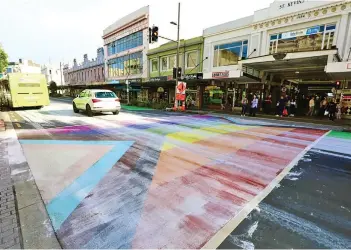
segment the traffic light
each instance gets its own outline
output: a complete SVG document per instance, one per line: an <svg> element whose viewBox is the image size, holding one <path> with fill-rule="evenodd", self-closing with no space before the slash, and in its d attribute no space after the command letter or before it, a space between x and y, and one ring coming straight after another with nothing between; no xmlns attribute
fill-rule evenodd
<svg viewBox="0 0 351 250"><path fill-rule="evenodd" d="M173 79L180 78L181 78L182 72L182 68L180 67L179 66L177 70L177 68L173 68Z"/></svg>
<svg viewBox="0 0 351 250"><path fill-rule="evenodd" d="M158 40L158 35L159 37L158 32L158 28L157 26L153 26L152 28L151 37L151 42L157 42Z"/></svg>
<svg viewBox="0 0 351 250"><path fill-rule="evenodd" d="M342 82L338 81L336 83L336 89L340 89L341 85L341 83Z"/></svg>

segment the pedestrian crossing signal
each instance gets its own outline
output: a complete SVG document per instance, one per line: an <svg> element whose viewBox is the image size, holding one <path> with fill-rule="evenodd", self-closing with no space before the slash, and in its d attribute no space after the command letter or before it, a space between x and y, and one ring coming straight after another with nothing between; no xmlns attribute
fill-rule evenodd
<svg viewBox="0 0 351 250"><path fill-rule="evenodd" d="M337 81L336 84L336 89L340 89L341 84L340 81Z"/></svg>

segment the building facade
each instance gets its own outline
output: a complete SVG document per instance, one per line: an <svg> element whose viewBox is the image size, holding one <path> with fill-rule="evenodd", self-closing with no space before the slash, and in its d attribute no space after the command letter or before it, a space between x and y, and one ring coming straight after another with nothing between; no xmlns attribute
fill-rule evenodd
<svg viewBox="0 0 351 250"><path fill-rule="evenodd" d="M300 107L306 104L305 100L309 96L325 97L332 96L337 97L332 90L335 84L335 78L326 71L326 66L330 63L340 62L349 60L351 41L351 5L350 1L319 1L299 0L297 1L275 1L267 8L256 11L250 16L213 27L208 28L204 30L204 57L208 56L209 60L205 61L203 69L205 79L209 79L228 95L228 85L233 87L234 99L239 106L242 98L250 93L257 94L262 100L270 93L275 99L282 95L296 95L296 98L301 98Z"/></svg>
<svg viewBox="0 0 351 250"><path fill-rule="evenodd" d="M31 73L40 74L41 72L41 68L40 64L35 63L31 60L19 59L19 62L9 62L8 66L6 69L6 73L15 73L19 72L24 73Z"/></svg>
<svg viewBox="0 0 351 250"><path fill-rule="evenodd" d="M63 64L61 63L58 65L51 64L46 64L41 67L41 73L45 75L48 86L50 83L51 82L55 82L57 86L64 86L65 84L63 72Z"/></svg>
<svg viewBox="0 0 351 250"><path fill-rule="evenodd" d="M137 98L141 85L142 79L147 78L147 53L149 46L148 38L149 18L149 7L146 6L126 16L112 24L103 31L103 36L105 56L105 75L107 84L116 92L122 101L128 100L127 95L129 94L131 99Z"/></svg>
<svg viewBox="0 0 351 250"><path fill-rule="evenodd" d="M97 48L97 56L95 59L89 60L87 54L84 55L83 62L79 64L77 62L75 58L71 68L68 64L63 66L64 82L68 85L74 87L81 87L83 88L87 86L101 85L105 82L104 71L104 52L103 48Z"/></svg>
<svg viewBox="0 0 351 250"><path fill-rule="evenodd" d="M176 68L177 43L173 42L169 42L160 46L157 48L149 50L148 55L148 61L149 67L148 75L149 77L147 82L143 86L143 101L145 100L164 101L170 103L174 103L175 91L175 81L173 78L173 68ZM194 100L193 105L196 109L201 106L200 87L198 87L202 81L203 47L203 36L180 41L179 58L179 66L182 70L182 80L187 82L187 90L188 100Z"/></svg>

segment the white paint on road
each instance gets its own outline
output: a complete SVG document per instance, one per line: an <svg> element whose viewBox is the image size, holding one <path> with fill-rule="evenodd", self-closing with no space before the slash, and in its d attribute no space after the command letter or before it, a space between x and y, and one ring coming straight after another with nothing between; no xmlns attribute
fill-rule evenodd
<svg viewBox="0 0 351 250"><path fill-rule="evenodd" d="M301 153L297 155L291 163L286 167L283 170L266 188L249 202L243 209L218 232L203 246L203 249L216 249L230 234L248 215L254 208L258 206L258 205L280 182L291 170L299 161L310 149L315 147L320 141L328 135L332 131L329 131L305 148Z"/></svg>

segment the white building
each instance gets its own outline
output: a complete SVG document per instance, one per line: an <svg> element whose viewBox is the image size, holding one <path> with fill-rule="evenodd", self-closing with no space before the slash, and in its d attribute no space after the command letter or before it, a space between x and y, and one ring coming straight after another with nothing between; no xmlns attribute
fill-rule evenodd
<svg viewBox="0 0 351 250"><path fill-rule="evenodd" d="M6 73L14 73L18 72L25 73L35 73L39 74L41 73L41 69L40 65L35 63L31 60L27 60L19 59L19 61L18 63L14 62L10 62L9 65L6 70Z"/></svg>
<svg viewBox="0 0 351 250"><path fill-rule="evenodd" d="M269 93L280 95L282 90L291 93L290 88L299 89L306 95L325 95L330 92L335 84L336 78L327 71L327 64L351 60L350 54L351 40L351 1L326 1L296 0L294 1L275 1L267 8L255 11L253 15L240 19L205 29L203 33L204 37L204 58L208 57L203 66L204 79L213 79L212 83L221 83L221 86L226 86L230 83L237 83L230 86L238 86L237 99L241 98L240 94L251 88L250 92L256 93L262 98ZM342 66L347 67L348 63Z"/></svg>
<svg viewBox="0 0 351 250"><path fill-rule="evenodd" d="M146 6L120 19L108 27L103 31L103 35L105 56L105 76L107 84L110 84L118 92L122 99L125 99L128 91L133 92L133 87L129 88L126 88L126 83L136 86L140 87L142 79L147 77L147 53L149 46L148 38L149 18L149 7Z"/></svg>
<svg viewBox="0 0 351 250"><path fill-rule="evenodd" d="M66 84L65 83L63 73L63 64L59 63L58 65L52 64L51 63L47 65L43 65L41 68L41 73L45 75L48 85L51 82L55 82L57 86L61 86Z"/></svg>

